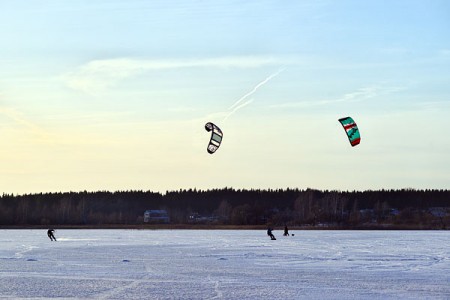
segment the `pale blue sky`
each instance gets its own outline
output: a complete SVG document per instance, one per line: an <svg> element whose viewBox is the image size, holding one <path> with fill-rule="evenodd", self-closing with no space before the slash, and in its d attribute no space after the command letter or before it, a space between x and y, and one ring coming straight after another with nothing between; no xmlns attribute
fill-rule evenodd
<svg viewBox="0 0 450 300"><path fill-rule="evenodd" d="M184 188L308 188L350 190L393 188L450 188L450 1L97 1L15 1L1 0L0 8L0 192L17 193L92 190L120 190L139 189L161 191ZM359 146L352 149L337 119L352 116L360 128L362 139ZM213 156L206 152L209 135L203 128L207 121L215 122L224 132L223 144Z"/></svg>

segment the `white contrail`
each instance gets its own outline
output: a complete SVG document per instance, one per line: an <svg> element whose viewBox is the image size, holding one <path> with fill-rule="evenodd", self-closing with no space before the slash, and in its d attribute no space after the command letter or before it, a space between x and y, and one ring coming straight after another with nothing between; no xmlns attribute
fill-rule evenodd
<svg viewBox="0 0 450 300"><path fill-rule="evenodd" d="M253 102L254 99L253 98L235 107L234 108L233 110L228 113L225 117L223 121L225 121L233 114L238 110L245 106L246 106L252 102Z"/></svg>
<svg viewBox="0 0 450 300"><path fill-rule="evenodd" d="M229 109L230 110L234 109L237 106L244 100L248 97L255 93L258 89L269 81L273 78L278 75L283 71L284 71L284 67L283 69L281 69L275 73L271 75L259 83L249 92L243 96L232 105Z"/></svg>
<svg viewBox="0 0 450 300"><path fill-rule="evenodd" d="M271 66L278 63L278 59L265 56L231 56L227 57L215 57L203 59L171 59L161 60L124 58L94 60L82 65L70 72L62 75L61 78L68 87L94 95L105 90L123 80L147 72L152 71L193 68L254 68L266 66Z"/></svg>

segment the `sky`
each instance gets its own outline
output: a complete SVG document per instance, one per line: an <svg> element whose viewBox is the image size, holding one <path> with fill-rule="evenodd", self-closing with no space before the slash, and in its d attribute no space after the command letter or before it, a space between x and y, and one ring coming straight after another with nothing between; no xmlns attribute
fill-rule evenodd
<svg viewBox="0 0 450 300"><path fill-rule="evenodd" d="M26 193L110 190L149 190L162 192L188 188L207 189L230 187L238 189L305 188L342 190L395 189L450 189L450 1L344 1L141 1L135 0L75 1L39 0L25 1L1 0L0 9L0 193ZM350 116L357 122L361 135L361 144L352 148L338 119ZM205 122L213 122L223 130L223 143L214 155L209 155L206 150L211 135L204 128Z"/></svg>

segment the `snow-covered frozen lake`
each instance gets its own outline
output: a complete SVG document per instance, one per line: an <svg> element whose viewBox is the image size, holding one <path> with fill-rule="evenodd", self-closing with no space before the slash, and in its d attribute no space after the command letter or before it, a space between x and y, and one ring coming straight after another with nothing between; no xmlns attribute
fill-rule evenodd
<svg viewBox="0 0 450 300"><path fill-rule="evenodd" d="M46 230L0 230L0 298L41 298L112 299L374 299L450 299L450 231L290 231L296 236L284 237L281 230L273 231L278 240L271 241L264 230L56 230L57 242L50 242L46 235Z"/></svg>

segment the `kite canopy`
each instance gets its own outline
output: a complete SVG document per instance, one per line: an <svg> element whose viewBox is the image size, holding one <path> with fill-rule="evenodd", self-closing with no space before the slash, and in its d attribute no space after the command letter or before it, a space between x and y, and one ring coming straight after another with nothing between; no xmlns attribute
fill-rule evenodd
<svg viewBox="0 0 450 300"><path fill-rule="evenodd" d="M209 143L207 149L208 153L212 154L216 152L222 142L223 134L220 128L214 124L210 122L209 122L205 124L205 129L209 132L211 132L211 135Z"/></svg>
<svg viewBox="0 0 450 300"><path fill-rule="evenodd" d="M357 126L353 119L350 117L340 118L339 120L347 134L351 146L355 146L359 144L360 142L360 134Z"/></svg>

